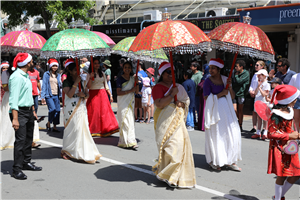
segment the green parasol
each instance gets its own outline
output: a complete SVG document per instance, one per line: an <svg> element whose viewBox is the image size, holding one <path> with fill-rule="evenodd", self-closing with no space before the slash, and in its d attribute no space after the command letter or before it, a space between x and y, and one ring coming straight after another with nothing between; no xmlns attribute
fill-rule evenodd
<svg viewBox="0 0 300 200"><path fill-rule="evenodd" d="M156 62L160 63L165 61L168 62L168 58L164 52L163 49L158 50L154 55L151 51L143 52L143 54L139 53L132 52L128 52L129 49L133 42L136 37L129 37L124 39L119 42L112 48L111 53L116 54L118 54L122 56L132 58L130 59L142 60L152 62Z"/></svg>
<svg viewBox="0 0 300 200"><path fill-rule="evenodd" d="M41 50L41 57L46 59L50 58L71 57L77 57L100 56L105 56L110 55L110 49L108 45L98 36L92 32L84 29L66 29L68 30L61 31L55 34L49 38Z"/></svg>

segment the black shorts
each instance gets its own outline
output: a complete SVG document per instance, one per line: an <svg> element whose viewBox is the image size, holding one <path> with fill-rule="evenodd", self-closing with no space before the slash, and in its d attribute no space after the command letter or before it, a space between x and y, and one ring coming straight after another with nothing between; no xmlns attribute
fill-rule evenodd
<svg viewBox="0 0 300 200"><path fill-rule="evenodd" d="M234 97L236 98L232 99L233 104L244 104L245 102L245 98L243 97Z"/></svg>

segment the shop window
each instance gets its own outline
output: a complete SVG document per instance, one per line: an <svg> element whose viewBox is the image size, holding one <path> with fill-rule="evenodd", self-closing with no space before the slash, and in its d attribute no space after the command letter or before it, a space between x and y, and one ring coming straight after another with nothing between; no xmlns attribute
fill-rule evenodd
<svg viewBox="0 0 300 200"><path fill-rule="evenodd" d="M124 23L128 23L128 18L123 18L121 19L122 25Z"/></svg>
<svg viewBox="0 0 300 200"><path fill-rule="evenodd" d="M197 15L197 13L193 13L189 15L188 18L197 18L198 13Z"/></svg>
<svg viewBox="0 0 300 200"><path fill-rule="evenodd" d="M205 13L199 13L198 15L199 19L201 17L205 17Z"/></svg>
<svg viewBox="0 0 300 200"><path fill-rule="evenodd" d="M136 18L129 18L129 23L135 23L136 22Z"/></svg>
<svg viewBox="0 0 300 200"><path fill-rule="evenodd" d="M111 19L107 20L106 19L106 24L109 24L114 21Z"/></svg>
<svg viewBox="0 0 300 200"><path fill-rule="evenodd" d="M138 17L137 23L138 22L142 22L144 20L143 17Z"/></svg>

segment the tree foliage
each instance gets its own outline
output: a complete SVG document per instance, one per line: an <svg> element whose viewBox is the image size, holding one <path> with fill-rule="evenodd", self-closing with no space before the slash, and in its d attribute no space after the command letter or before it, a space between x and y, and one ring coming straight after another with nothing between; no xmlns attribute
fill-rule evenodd
<svg viewBox="0 0 300 200"><path fill-rule="evenodd" d="M1 1L1 10L9 16L8 21L8 27L11 28L25 23L28 18L36 16L41 16L42 20L37 21L40 23L45 23L45 25L48 37L52 36L51 35L50 30L51 22L55 20L58 24L57 29L62 30L67 29L73 17L76 21L80 19L84 21L84 23L90 23L90 25L99 24L99 22L92 18L88 17L88 11L95 5L95 1L64 1L60 0L52 1L45 1L39 0L41 1Z"/></svg>

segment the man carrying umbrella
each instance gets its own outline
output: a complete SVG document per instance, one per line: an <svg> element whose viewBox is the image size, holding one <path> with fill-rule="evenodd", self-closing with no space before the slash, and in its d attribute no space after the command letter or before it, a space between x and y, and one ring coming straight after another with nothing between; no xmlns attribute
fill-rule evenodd
<svg viewBox="0 0 300 200"><path fill-rule="evenodd" d="M11 109L10 112L10 117L12 121L12 125L15 130L14 157L13 173L13 177L20 180L24 180L28 177L22 172L22 168L24 170L41 171L43 167L38 167L34 165L30 162L32 153L31 147L33 139L34 119L38 117L35 112L33 100L32 95L32 85L27 72L33 69L33 61L31 55L27 53L18 53L13 62L13 67L18 69L10 76L9 81L9 105Z"/></svg>

